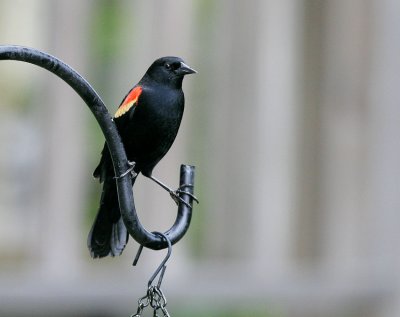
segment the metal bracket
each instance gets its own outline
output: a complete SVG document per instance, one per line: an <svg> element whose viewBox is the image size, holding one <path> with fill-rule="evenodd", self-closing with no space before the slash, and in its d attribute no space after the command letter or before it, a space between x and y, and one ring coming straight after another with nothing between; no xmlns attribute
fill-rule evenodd
<svg viewBox="0 0 400 317"><path fill-rule="evenodd" d="M73 88L84 101L90 109L98 122L107 142L111 155L114 167L115 175L122 175L129 167L129 163L127 159L126 154L115 124L104 103L100 97L87 81L77 72L65 63L53 56L35 49L22 46L8 46L0 45L0 60L12 60L25 62L33 64L43 68L51 72L60 78ZM131 176L129 172L123 177L116 179L120 208L123 219L129 233L139 244L151 249L156 250L167 248L168 244L163 237L150 232L145 229L139 221L135 207L131 183ZM177 216L175 222L170 229L165 232L172 244L178 242L186 233L190 224L193 209L179 202ZM184 187L185 184L193 185L195 166L181 165L180 174L180 185ZM193 200L191 196L181 192L181 197L192 206ZM193 186L187 186L186 191L193 194Z"/></svg>

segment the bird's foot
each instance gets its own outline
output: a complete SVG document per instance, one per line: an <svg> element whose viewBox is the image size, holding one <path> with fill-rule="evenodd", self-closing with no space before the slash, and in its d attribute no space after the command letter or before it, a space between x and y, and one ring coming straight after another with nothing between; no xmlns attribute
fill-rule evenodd
<svg viewBox="0 0 400 317"><path fill-rule="evenodd" d="M116 179L118 179L122 178L130 173L133 178L137 176L138 175L134 170L134 168L136 164L134 161L128 161L129 168L123 173L121 175L113 177Z"/></svg>
<svg viewBox="0 0 400 317"><path fill-rule="evenodd" d="M169 192L169 193L172 198L176 203L178 206L180 202L181 203L185 204L187 207L191 208L193 207L180 196L182 195L187 195L198 203L199 203L198 199L192 194L184 189L188 187L195 187L191 184L184 184L182 185L176 190L175 191L171 189L166 185L154 177L150 175L151 176L146 176L148 177L155 182L164 189Z"/></svg>
<svg viewBox="0 0 400 317"><path fill-rule="evenodd" d="M197 203L199 203L199 201L196 196L185 190L184 189L184 188L189 187L193 187L193 185L187 184L182 184L177 190L173 191L169 191L170 195L175 202L176 202L178 206L180 201L181 202L184 203L187 207L192 208L192 205L191 205L184 200L183 199L183 198L179 196L182 194L187 195L191 198Z"/></svg>

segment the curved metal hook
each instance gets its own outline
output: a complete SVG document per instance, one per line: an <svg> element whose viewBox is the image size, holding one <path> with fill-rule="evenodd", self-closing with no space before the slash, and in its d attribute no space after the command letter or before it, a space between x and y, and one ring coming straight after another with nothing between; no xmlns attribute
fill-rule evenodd
<svg viewBox="0 0 400 317"><path fill-rule="evenodd" d="M158 235L161 237L168 243L168 253L159 266L150 278L148 282L148 288L150 288L154 280L161 271L160 277L158 281L157 286L160 287L162 282L166 267L166 263L169 259L171 255L172 251L172 246L171 242L168 237L164 234L160 232L154 232L152 233Z"/></svg>
<svg viewBox="0 0 400 317"><path fill-rule="evenodd" d="M109 148L114 166L115 175L122 175L129 167L129 165L124 148L114 122L103 101L92 87L82 76L69 66L55 57L35 49L21 46L16 46L0 45L0 60L12 60L25 62L33 64L43 68L51 72L66 82L72 88L73 88L89 107L99 124L104 135ZM131 176L128 174L116 180L117 185L120 208L123 219L129 233L139 244L151 249L158 250L168 247L168 240L164 241L163 237L148 231L141 225L136 212L131 185ZM171 244L174 244L182 238L189 228L192 213L192 209L184 204L180 203L178 207L178 212L176 220L172 227L164 234L168 236ZM180 172L180 185L190 184L194 185L194 166L182 165ZM191 205L193 203L192 198L188 195L182 194L183 199ZM187 191L193 195L193 186L188 186Z"/></svg>

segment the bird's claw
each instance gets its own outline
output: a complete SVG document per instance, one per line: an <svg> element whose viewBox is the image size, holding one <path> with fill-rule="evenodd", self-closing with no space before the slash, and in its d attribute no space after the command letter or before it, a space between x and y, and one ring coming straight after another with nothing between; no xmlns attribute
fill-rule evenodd
<svg viewBox="0 0 400 317"><path fill-rule="evenodd" d="M198 205L199 203L199 202L198 198L194 195L186 191L179 189L178 188L175 192L178 194L183 194L187 195L193 199Z"/></svg>
<svg viewBox="0 0 400 317"><path fill-rule="evenodd" d="M191 193L182 189L182 188L189 187L193 187L193 185L183 184L185 185L181 185L178 189L174 191L170 191L170 195L175 202L179 205L179 201L180 202L184 203L187 207L192 208L192 205L188 203L181 197L180 198L180 194L188 195L193 200L197 203L199 203L199 201L196 196L195 196Z"/></svg>
<svg viewBox="0 0 400 317"><path fill-rule="evenodd" d="M133 178L137 176L137 174L134 170L134 168L136 164L134 161L127 161L129 167L125 172L118 176L115 176L114 179L118 179L122 178L128 174L131 173L131 175Z"/></svg>
<svg viewBox="0 0 400 317"><path fill-rule="evenodd" d="M171 191L170 194L171 198L174 200L177 205L179 205L179 203L181 203L185 204L188 208L192 208L191 204L190 204L184 200L179 195L176 191Z"/></svg>

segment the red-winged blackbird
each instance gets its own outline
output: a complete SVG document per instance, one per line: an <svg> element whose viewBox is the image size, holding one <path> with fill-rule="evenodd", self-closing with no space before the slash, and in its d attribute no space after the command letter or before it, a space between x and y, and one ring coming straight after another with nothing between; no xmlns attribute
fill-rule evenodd
<svg viewBox="0 0 400 317"><path fill-rule="evenodd" d="M132 88L124 98L114 116L114 120L124 145L128 160L132 163L133 173L140 173L156 182L169 192L175 200L180 199L177 194L152 176L153 168L164 156L170 148L177 134L181 121L184 109L184 94L182 90L183 76L197 72L184 63L182 59L177 57L164 57L157 60L152 64L138 84ZM109 256L113 256L121 254L128 240L128 234L120 213L113 165L107 145L105 144L99 164L92 175L103 183L103 187L98 214L88 236L88 247L93 258ZM132 177L132 186L136 178Z"/></svg>

